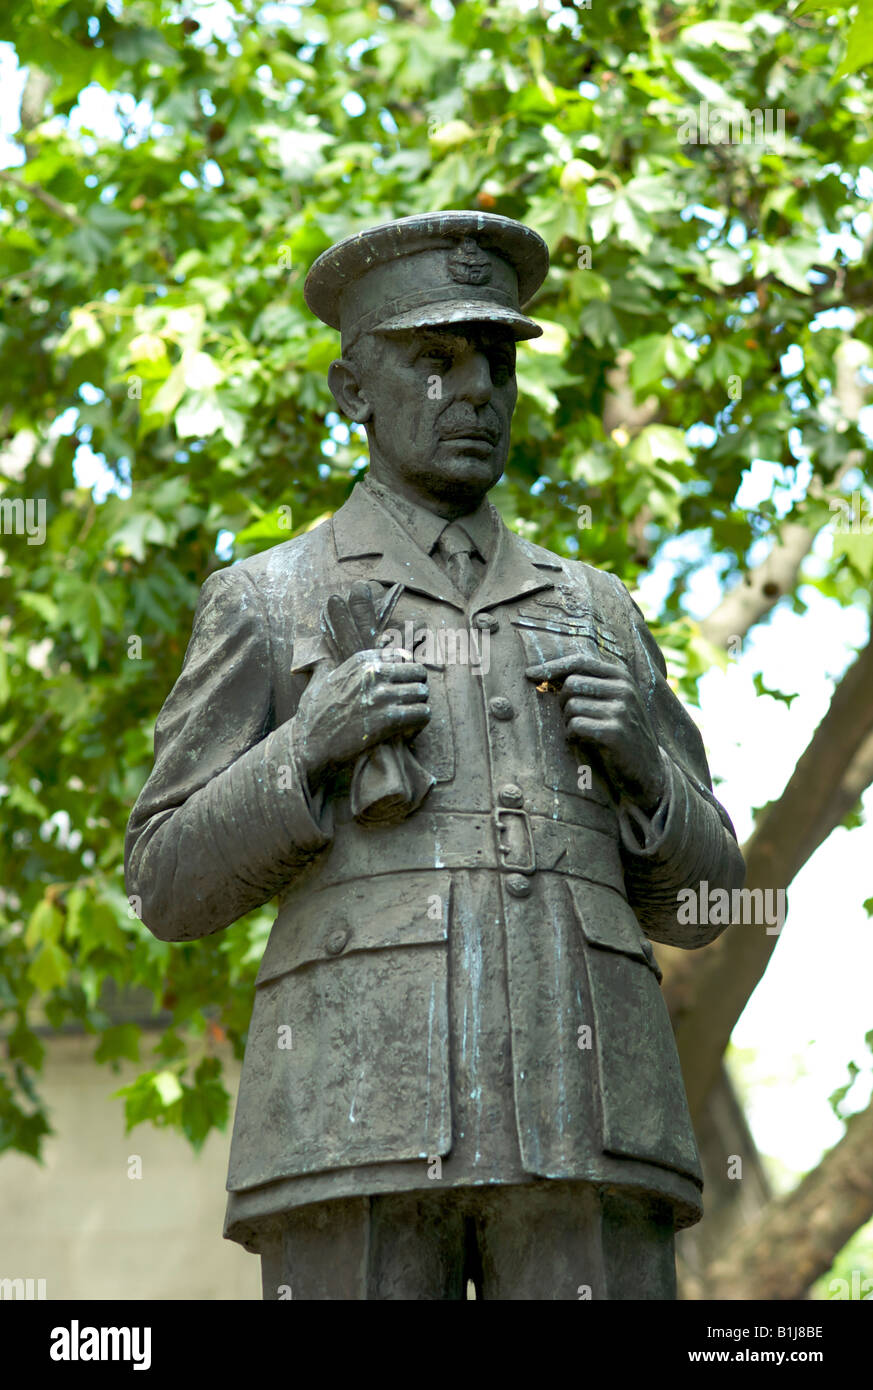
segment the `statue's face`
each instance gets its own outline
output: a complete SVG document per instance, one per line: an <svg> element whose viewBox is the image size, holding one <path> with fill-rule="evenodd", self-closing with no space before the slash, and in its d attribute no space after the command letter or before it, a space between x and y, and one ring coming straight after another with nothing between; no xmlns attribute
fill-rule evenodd
<svg viewBox="0 0 873 1390"><path fill-rule="evenodd" d="M373 476L403 494L433 504L435 510L471 509L502 475L508 454L511 420L517 396L514 335L503 326L484 323L464 323L456 326L418 329L363 342L358 371L361 393L371 409L367 424Z"/></svg>

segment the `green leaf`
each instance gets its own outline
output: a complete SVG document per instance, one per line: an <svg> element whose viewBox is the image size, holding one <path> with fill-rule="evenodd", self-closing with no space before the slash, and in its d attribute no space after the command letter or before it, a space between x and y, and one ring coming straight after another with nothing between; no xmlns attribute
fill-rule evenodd
<svg viewBox="0 0 873 1390"><path fill-rule="evenodd" d="M206 438L221 430L223 422L222 411L214 394L198 391L190 393L176 411L175 420L176 431L180 438L191 437Z"/></svg>
<svg viewBox="0 0 873 1390"><path fill-rule="evenodd" d="M175 420L176 430L181 438L192 437L207 438L219 431L235 448L242 442L246 420L239 412L220 400L213 392L197 391L190 394L176 412Z"/></svg>
<svg viewBox="0 0 873 1390"><path fill-rule="evenodd" d="M27 1025L24 1019L18 1018L15 1027L6 1039L6 1051L10 1061L18 1060L22 1062L33 1070L41 1070L45 1054L45 1049L39 1038Z"/></svg>
<svg viewBox="0 0 873 1390"><path fill-rule="evenodd" d="M39 948L35 957L28 968L27 975L41 993L46 994L55 988L61 988L66 982L70 973L71 963L70 958L60 945L46 940Z"/></svg>
<svg viewBox="0 0 873 1390"><path fill-rule="evenodd" d="M739 283L747 272L748 268L746 261L739 253L727 246L716 246L707 252L707 260L713 282L718 285L732 286Z"/></svg>
<svg viewBox="0 0 873 1390"><path fill-rule="evenodd" d="M569 334L567 330L562 324L543 319L535 320L543 331L541 337L530 340L528 345L531 350L549 356L557 356L562 357L566 351L569 343Z"/></svg>
<svg viewBox="0 0 873 1390"><path fill-rule="evenodd" d="M106 952L123 957L127 954L128 937L119 924L114 910L108 902L92 896L83 907L77 920L78 934L78 944L77 961L84 962L97 951Z"/></svg>
<svg viewBox="0 0 873 1390"><path fill-rule="evenodd" d="M108 545L122 555L132 556L137 562L143 562L146 557L146 544L162 545L167 537L167 527L160 517L149 511L132 514L109 538Z"/></svg>
<svg viewBox="0 0 873 1390"><path fill-rule="evenodd" d="M682 43L705 48L709 50L725 50L729 52L751 52L753 47L751 39L741 24L723 20L697 22L681 30L678 37Z"/></svg>
<svg viewBox="0 0 873 1390"><path fill-rule="evenodd" d="M828 1098L828 1102L836 1118L844 1118L842 1111L842 1105L860 1073L860 1068L853 1060L849 1060L848 1065L849 1078L847 1082L832 1093Z"/></svg>
<svg viewBox="0 0 873 1390"><path fill-rule="evenodd" d="M291 509L288 507L284 510L275 510L237 532L234 539L235 545L259 541L268 541L272 544L280 543L291 538L292 531L288 523L291 518Z"/></svg>
<svg viewBox="0 0 873 1390"><path fill-rule="evenodd" d="M69 327L57 342L57 352L76 357L101 347L104 341L104 332L94 312L88 308L75 307L71 310Z"/></svg>
<svg viewBox="0 0 873 1390"><path fill-rule="evenodd" d="M155 1090L160 1098L162 1104L167 1107L173 1104L183 1096L182 1086L177 1076L172 1072L165 1070L154 1075L153 1084Z"/></svg>
<svg viewBox="0 0 873 1390"><path fill-rule="evenodd" d="M176 1104L181 1095L181 1087L176 1077L170 1072L145 1071L132 1082L113 1093L124 1100L126 1132L130 1131L140 1123L149 1122L159 1125L167 1124L169 1117L167 1112Z"/></svg>
<svg viewBox="0 0 873 1390"><path fill-rule="evenodd" d="M49 595L24 591L18 595L19 601L23 606L34 612L51 628L59 627L59 612L58 605Z"/></svg>
<svg viewBox="0 0 873 1390"><path fill-rule="evenodd" d="M741 102L724 87L705 75L693 64L684 59L675 59L672 64L678 76L705 100L724 111L741 110Z"/></svg>
<svg viewBox="0 0 873 1390"><path fill-rule="evenodd" d="M760 277L771 274L786 284L804 294L811 294L811 288L808 273L812 266L822 259L821 245L814 240L798 240L769 245L759 242L753 244L752 260L754 271Z"/></svg>
<svg viewBox="0 0 873 1390"><path fill-rule="evenodd" d="M74 888L66 896L65 904L66 910L65 936L68 941L72 942L77 940L81 933L83 916L89 897L83 888Z"/></svg>
<svg viewBox="0 0 873 1390"><path fill-rule="evenodd" d="M43 898L32 911L24 937L24 945L31 950L41 943L58 943L65 923L63 915L54 902L47 898Z"/></svg>
<svg viewBox="0 0 873 1390"><path fill-rule="evenodd" d="M186 1087L182 1103L182 1128L195 1150L199 1150L212 1128L225 1129L229 1115L230 1097L220 1080L221 1066L216 1058L203 1058L195 1073L195 1087Z"/></svg>
<svg viewBox="0 0 873 1390"><path fill-rule="evenodd" d="M755 673L753 677L753 683L757 695L762 696L767 696L783 703L790 708L791 704L798 696L799 692L788 694L780 690L767 686L764 681L763 676L759 673Z"/></svg>
<svg viewBox="0 0 873 1390"><path fill-rule="evenodd" d="M634 461L645 465L660 462L668 463L689 461L690 452L686 443L683 430L660 424L654 424L645 427L632 442L628 450L628 456Z"/></svg>
<svg viewBox="0 0 873 1390"><path fill-rule="evenodd" d="M837 532L833 540L833 553L835 557L845 555L852 567L863 581L873 581L873 533L861 534Z"/></svg>
<svg viewBox="0 0 873 1390"><path fill-rule="evenodd" d="M123 1058L137 1063L140 1059L139 1040L141 1031L140 1026L130 1023L113 1026L105 1030L95 1051L94 1058L98 1063L115 1063Z"/></svg>
<svg viewBox="0 0 873 1390"><path fill-rule="evenodd" d="M686 341L670 333L662 335L647 335L628 344L633 356L630 372L630 378L633 389L638 393L651 385L660 384L666 375L679 379L685 376L695 356L694 350Z"/></svg>
<svg viewBox="0 0 873 1390"><path fill-rule="evenodd" d="M610 305L599 300L593 300L586 305L579 317L579 328L594 344L598 348L602 348L608 343L617 346L620 341L620 335L616 318Z"/></svg>
<svg viewBox="0 0 873 1390"><path fill-rule="evenodd" d="M834 81L857 71L873 62L873 7L863 3L858 6L858 11L848 35L846 56L834 75Z"/></svg>
<svg viewBox="0 0 873 1390"><path fill-rule="evenodd" d="M142 333L133 338L128 345L126 354L129 361L133 363L147 362L152 363L167 360L167 348L164 339L154 334L148 333Z"/></svg>
<svg viewBox="0 0 873 1390"><path fill-rule="evenodd" d="M594 184L589 192L591 230L595 243L604 242L611 232L624 242L638 246L643 251L647 250L653 238L649 225L651 215L675 209L678 202L677 190L656 176L641 175L631 180L619 190L613 191L601 184Z"/></svg>

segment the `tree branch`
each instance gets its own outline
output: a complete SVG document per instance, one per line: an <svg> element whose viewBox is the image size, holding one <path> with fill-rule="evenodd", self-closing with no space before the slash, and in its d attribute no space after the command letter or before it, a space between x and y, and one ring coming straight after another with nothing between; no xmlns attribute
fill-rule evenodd
<svg viewBox="0 0 873 1390"><path fill-rule="evenodd" d="M733 639L740 639L767 615L782 597L794 589L802 562L812 548L817 532L801 524L789 523L783 526L777 543L761 564L746 573L742 581L727 593L710 615L701 622L701 634L718 648L727 648Z"/></svg>
<svg viewBox="0 0 873 1390"><path fill-rule="evenodd" d="M779 798L761 812L754 833L743 849L747 867L746 888L768 890L786 889L806 862L856 802L873 778L873 643L872 639L839 682L828 710ZM768 935L764 927L741 924L728 929L715 943L699 954L658 951L665 974L665 993L673 1021L692 1114L699 1112L713 1083L736 1022L766 968L779 935Z"/></svg>
<svg viewBox="0 0 873 1390"><path fill-rule="evenodd" d="M731 1242L730 1253L712 1266L706 1279L706 1297L715 1299L784 1301L801 1299L812 1283L829 1269L838 1253L854 1233L873 1216L873 1177L870 1166L870 1154L873 1149L873 1100L866 1110L850 1117L843 1137L791 1194L775 1202Z"/></svg>
<svg viewBox="0 0 873 1390"><path fill-rule="evenodd" d="M17 187L41 201L50 211L80 227L87 225L73 208L63 203L38 185L28 183L6 170L0 170L0 179Z"/></svg>
<svg viewBox="0 0 873 1390"><path fill-rule="evenodd" d="M797 523L785 523L774 547L761 563L745 575L742 581L727 593L708 617L701 622L701 633L714 645L724 649L732 638L741 638L767 615L781 598L793 591L804 559L811 549L820 530ZM833 483L838 483L851 470L862 465L865 457L861 449L849 451L834 476ZM819 478L815 477L811 480L807 496L813 500L824 498L824 487ZM862 397L859 408L864 404Z"/></svg>
<svg viewBox="0 0 873 1390"><path fill-rule="evenodd" d="M44 711L17 742L0 754L3 758L10 762L35 738L51 717L51 711Z"/></svg>

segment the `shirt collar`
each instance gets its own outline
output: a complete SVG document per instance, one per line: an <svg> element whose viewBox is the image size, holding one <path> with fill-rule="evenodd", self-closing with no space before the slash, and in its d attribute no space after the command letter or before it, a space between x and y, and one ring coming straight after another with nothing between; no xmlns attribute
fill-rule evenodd
<svg viewBox="0 0 873 1390"><path fill-rule="evenodd" d="M361 484L408 532L417 545L429 555L433 552L442 533L450 523L422 506L396 494L382 484L374 480L368 472ZM484 497L478 507L472 512L456 519L474 543L487 563L492 558L496 540L492 506Z"/></svg>

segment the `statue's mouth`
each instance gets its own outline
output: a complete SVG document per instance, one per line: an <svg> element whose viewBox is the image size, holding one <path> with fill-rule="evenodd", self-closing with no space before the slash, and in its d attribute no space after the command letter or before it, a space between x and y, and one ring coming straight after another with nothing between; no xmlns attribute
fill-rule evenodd
<svg viewBox="0 0 873 1390"><path fill-rule="evenodd" d="M472 426L442 434L441 439L455 441L462 440L484 442L492 446L497 442L497 437L494 432L481 427Z"/></svg>

